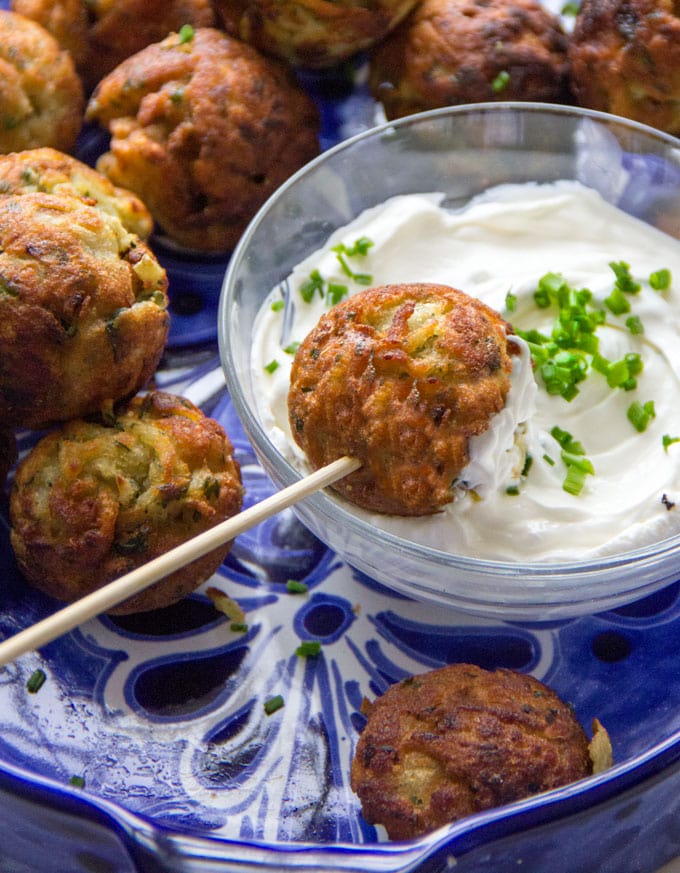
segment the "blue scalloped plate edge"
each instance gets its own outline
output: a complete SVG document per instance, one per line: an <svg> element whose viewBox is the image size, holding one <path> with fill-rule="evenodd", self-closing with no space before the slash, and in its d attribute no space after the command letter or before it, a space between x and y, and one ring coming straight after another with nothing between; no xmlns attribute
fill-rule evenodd
<svg viewBox="0 0 680 873"><path fill-rule="evenodd" d="M28 801L42 823L46 807L59 810L65 834L82 838L86 829L118 873L128 873L120 864L129 860L129 870L193 871L192 862L200 859L202 871L209 861L212 873L255 869L277 871L284 869L363 871L374 870L383 873L404 873L418 869L437 870L455 867L457 871L476 870L478 849L490 853L508 837L560 822L561 831L586 811L596 823L598 811L618 815L663 774L663 781L680 776L680 731L652 749L606 772L532 798L465 818L418 840L373 845L294 843L273 844L195 836L159 825L100 798L89 797L79 789L66 789L53 781L5 764L0 773L0 795L4 795L3 816L11 815L13 802ZM598 869L585 866L580 854L570 863L565 856L558 870L563 873ZM497 873L518 867L516 841L504 867L500 858L492 869ZM50 853L59 856L58 836L50 833ZM665 863L672 855L653 860L653 847L648 848L651 863ZM116 837L106 846L100 828ZM587 793L590 801L584 806L582 797ZM578 852L579 847L569 846L569 852ZM3 867L3 873L14 868Z"/></svg>

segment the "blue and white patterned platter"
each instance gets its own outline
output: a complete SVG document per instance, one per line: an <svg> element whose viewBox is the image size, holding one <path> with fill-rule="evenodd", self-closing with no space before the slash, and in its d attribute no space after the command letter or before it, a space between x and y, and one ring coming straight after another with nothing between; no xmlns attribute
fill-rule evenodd
<svg viewBox="0 0 680 873"><path fill-rule="evenodd" d="M238 538L226 562L212 580L178 606L142 616L97 619L0 671L0 873L130 873L309 870L395 873L448 871L558 873L650 873L680 852L680 583L627 607L583 618L543 624L502 623L410 601L354 571L312 536L288 510ZM571 703L587 731L595 716L608 728L616 763L610 771L550 793L463 820L412 843L390 843L363 819L349 784L349 764L362 725L361 704L405 676L458 660L531 672ZM243 471L249 506L271 493L272 487L255 458L227 395L215 345L217 304L226 260L194 259L158 243L158 252L170 273L174 331L157 380L158 386L190 398L223 424L234 444ZM0 511L0 639L12 635L56 610L61 605L27 586L16 571L9 542L5 495ZM372 125L375 110L361 85L338 76L307 78L323 109L323 147ZM245 612L248 630L236 633L205 592L211 584L234 598ZM322 643L319 656L299 657L295 649L305 639ZM38 693L28 693L27 682L37 668L47 677ZM279 694L284 706L267 716L264 703ZM286 581L304 582L307 593L289 593ZM82 155L90 158L94 140L83 140ZM26 451L33 437L21 434L20 448Z"/></svg>

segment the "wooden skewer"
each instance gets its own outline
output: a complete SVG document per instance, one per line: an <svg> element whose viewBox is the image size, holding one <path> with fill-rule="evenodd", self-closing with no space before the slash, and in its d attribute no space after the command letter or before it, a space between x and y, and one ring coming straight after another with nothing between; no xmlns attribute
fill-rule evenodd
<svg viewBox="0 0 680 873"><path fill-rule="evenodd" d="M233 539L240 534L286 508L354 471L361 465L359 460L345 456L321 468L290 486L122 576L0 643L0 667L9 663L21 655L45 645L90 619L106 611L175 571Z"/></svg>

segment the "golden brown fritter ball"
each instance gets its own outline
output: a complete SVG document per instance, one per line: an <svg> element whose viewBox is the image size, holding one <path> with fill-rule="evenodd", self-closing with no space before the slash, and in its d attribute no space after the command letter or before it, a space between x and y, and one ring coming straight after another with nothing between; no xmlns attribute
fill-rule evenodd
<svg viewBox="0 0 680 873"><path fill-rule="evenodd" d="M583 0L575 22L569 49L573 89L578 103L585 107L612 113L645 123L675 135L680 134L680 8L670 0Z"/></svg>
<svg viewBox="0 0 680 873"><path fill-rule="evenodd" d="M124 229L119 219L71 195L36 193L0 196L0 418L7 425L41 429L50 423L97 412L105 403L132 395L143 387L155 371L165 347L169 325L166 273L144 242Z"/></svg>
<svg viewBox="0 0 680 873"><path fill-rule="evenodd" d="M12 9L38 22L50 32L62 46L70 52L88 93L94 88L98 81L125 59L151 43L162 40L171 32L176 31L186 24L196 27L215 25L215 14L210 0L12 0Z"/></svg>
<svg viewBox="0 0 680 873"><path fill-rule="evenodd" d="M0 9L0 152L4 153L42 146L49 146L66 151L73 150L83 122L84 100L83 88L69 53L63 49L50 33L37 23L21 15Z"/></svg>
<svg viewBox="0 0 680 873"><path fill-rule="evenodd" d="M220 252L232 249L256 210L279 185L318 152L318 109L283 65L215 29L204 28L188 34L175 34L129 58L99 84L88 106L87 117L111 129L110 151L101 157L96 167L118 185L134 191L141 197L164 232L182 246L199 251Z"/></svg>
<svg viewBox="0 0 680 873"><path fill-rule="evenodd" d="M419 0L378 0L368 3L363 0L215 0L215 8L226 31L263 51L302 68L316 69L329 68L378 43L403 19Z"/></svg>
<svg viewBox="0 0 680 873"><path fill-rule="evenodd" d="M18 456L16 439L14 433L11 429L0 428L0 489L4 486L8 473L15 462Z"/></svg>
<svg viewBox="0 0 680 873"><path fill-rule="evenodd" d="M20 569L30 583L60 600L74 601L239 512L243 494L239 467L233 456L233 448L222 427L185 398L162 392L138 395L101 421L71 420L41 439L18 467L10 499L11 541ZM230 547L227 543L111 609L111 613L124 614L168 606L195 589L217 569Z"/></svg>
<svg viewBox="0 0 680 873"><path fill-rule="evenodd" d="M389 120L432 108L485 101L512 100L555 102L569 102L567 47L568 39L557 16L547 10L536 0L423 0L406 20L374 50L370 63L370 87L374 98L381 103Z"/></svg>
<svg viewBox="0 0 680 873"><path fill-rule="evenodd" d="M511 357L518 349L510 339L511 328L495 311L460 291L443 285L412 283L371 288L347 298L326 312L297 349L291 372L288 406L292 434L314 467L320 467L346 454L361 460L362 467L333 486L343 496L368 510L399 515L422 515L436 512L453 499L454 480L469 461L469 438L487 430L492 416L503 408L510 385Z"/></svg>
<svg viewBox="0 0 680 873"><path fill-rule="evenodd" d="M114 186L109 179L86 164L71 156L50 148L37 148L0 155L0 196L39 192L54 194L69 194L78 197L110 214L118 217L126 229L144 239L149 237L153 228L153 221L150 212L138 197L131 192Z"/></svg>
<svg viewBox="0 0 680 873"><path fill-rule="evenodd" d="M370 823L384 825L391 840L412 839L455 820L584 778L592 773L588 739L572 711L550 688L531 676L504 669L487 671L470 664L454 664L406 679L390 688L369 707L366 725L358 741L351 767L351 786L360 799L364 818Z"/></svg>

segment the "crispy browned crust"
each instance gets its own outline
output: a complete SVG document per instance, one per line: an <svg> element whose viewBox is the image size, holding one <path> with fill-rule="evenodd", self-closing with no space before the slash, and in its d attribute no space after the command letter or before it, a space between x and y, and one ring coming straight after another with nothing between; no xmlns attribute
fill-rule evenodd
<svg viewBox="0 0 680 873"><path fill-rule="evenodd" d="M566 36L557 17L534 0L423 0L406 20L374 50L370 64L370 87L375 99L382 103L386 116L391 119L428 109L459 104L501 100L518 100L560 103L570 101Z"/></svg>
<svg viewBox="0 0 680 873"><path fill-rule="evenodd" d="M351 767L351 786L361 800L363 817L370 823L384 825L391 839L412 839L463 817L581 779L592 773L587 738L571 709L551 689L533 677L505 669L487 671L470 664L454 664L405 680L391 687L369 707L367 724L359 739Z"/></svg>
<svg viewBox="0 0 680 873"><path fill-rule="evenodd" d="M254 212L281 183L319 152L317 107L282 63L266 58L252 48L210 27L197 30L193 38L184 42L175 34L129 58L100 83L88 105L87 116L109 128L112 134L110 149L98 162L98 168L115 183L136 192L147 205L163 231L184 247L204 251L224 251L233 248Z"/></svg>
<svg viewBox="0 0 680 873"><path fill-rule="evenodd" d="M13 12L0 9L0 153L42 146L50 146L67 152L73 149L83 121L84 99L83 87L70 55L45 28L36 22Z"/></svg>
<svg viewBox="0 0 680 873"><path fill-rule="evenodd" d="M215 8L225 30L268 54L278 57L296 66L312 69L328 68L349 58L358 52L370 48L386 36L407 14L419 0L377 0L368 4L363 0L248 0L215 0Z"/></svg>
<svg viewBox="0 0 680 873"><path fill-rule="evenodd" d="M380 512L403 515L421 515L435 512L453 499L453 483L469 459L469 438L487 430L492 416L503 408L509 387L514 343L508 342L509 326L493 309L449 286L415 283L377 287L362 291L329 310L300 345L293 362L288 402L291 431L313 466L320 467L346 454L361 460L363 467L333 486L344 496L361 507Z"/></svg>
<svg viewBox="0 0 680 873"><path fill-rule="evenodd" d="M194 27L206 27L215 25L215 14L209 0L97 0L12 0L12 9L40 23L70 52L88 93L93 89L97 82L116 67L123 60L151 43L164 39L170 32L179 30L185 23Z"/></svg>
<svg viewBox="0 0 680 873"><path fill-rule="evenodd" d="M86 202L118 217L126 229L144 239L150 237L153 227L151 214L139 198L131 192L114 186L107 177L73 157L51 148L35 148L0 156L0 195L16 195L33 192L61 194L65 193L80 197Z"/></svg>
<svg viewBox="0 0 680 873"><path fill-rule="evenodd" d="M574 27L569 50L574 91L578 102L583 106L613 113L639 121L676 135L680 133L680 9L672 0L583 0Z"/></svg>
<svg viewBox="0 0 680 873"><path fill-rule="evenodd" d="M72 601L143 564L240 511L243 492L239 467L233 456L233 448L222 427L185 399L159 391L137 396L105 421L72 420L41 439L18 467L11 494L11 541L20 569L30 583L62 601ZM199 559L110 611L119 614L143 611L173 604L200 585L216 570L230 548L228 544Z"/></svg>
<svg viewBox="0 0 680 873"><path fill-rule="evenodd" d="M169 325L166 273L146 245L136 236L127 232L117 218L68 194L27 193L0 197L0 420L9 425L33 428L95 412L107 403L132 395L146 384L155 371L165 347Z"/></svg>

